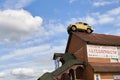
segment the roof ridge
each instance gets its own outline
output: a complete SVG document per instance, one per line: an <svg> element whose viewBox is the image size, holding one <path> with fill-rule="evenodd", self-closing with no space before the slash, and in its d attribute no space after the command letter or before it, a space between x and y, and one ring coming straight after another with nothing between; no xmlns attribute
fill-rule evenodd
<svg viewBox="0 0 120 80"><path fill-rule="evenodd" d="M81 40L89 44L101 45L114 46L120 46L120 36L116 35L111 35L101 34L91 33L91 34L79 32L72 32L72 34Z"/></svg>

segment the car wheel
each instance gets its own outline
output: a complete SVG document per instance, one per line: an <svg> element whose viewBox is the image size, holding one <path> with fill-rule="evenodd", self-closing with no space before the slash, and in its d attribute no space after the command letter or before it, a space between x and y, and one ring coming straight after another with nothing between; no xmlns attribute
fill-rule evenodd
<svg viewBox="0 0 120 80"><path fill-rule="evenodd" d="M76 31L76 29L77 31L76 26L72 26L71 29L72 31Z"/></svg>
<svg viewBox="0 0 120 80"><path fill-rule="evenodd" d="M87 33L92 33L92 30L88 28L87 31Z"/></svg>

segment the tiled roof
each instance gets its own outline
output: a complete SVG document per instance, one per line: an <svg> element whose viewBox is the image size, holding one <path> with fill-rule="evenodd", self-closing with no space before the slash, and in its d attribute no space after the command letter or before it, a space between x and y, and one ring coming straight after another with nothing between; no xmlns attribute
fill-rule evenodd
<svg viewBox="0 0 120 80"><path fill-rule="evenodd" d="M82 40L88 43L88 44L92 44L105 45L118 46L120 46L120 36L111 35L103 34L98 34L92 33L90 34L82 32L72 32L72 34L78 37Z"/></svg>
<svg viewBox="0 0 120 80"><path fill-rule="evenodd" d="M113 72L118 73L119 72L120 74L120 63L90 63L90 64L94 70L94 72Z"/></svg>

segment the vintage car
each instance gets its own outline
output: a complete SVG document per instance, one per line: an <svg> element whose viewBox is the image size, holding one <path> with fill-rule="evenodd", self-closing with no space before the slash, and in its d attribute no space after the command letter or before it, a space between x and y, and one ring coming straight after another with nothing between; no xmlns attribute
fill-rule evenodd
<svg viewBox="0 0 120 80"><path fill-rule="evenodd" d="M92 27L86 23L82 22L78 22L74 24L70 24L67 29L68 33L70 33L72 31L84 31L88 33L92 33L94 31Z"/></svg>

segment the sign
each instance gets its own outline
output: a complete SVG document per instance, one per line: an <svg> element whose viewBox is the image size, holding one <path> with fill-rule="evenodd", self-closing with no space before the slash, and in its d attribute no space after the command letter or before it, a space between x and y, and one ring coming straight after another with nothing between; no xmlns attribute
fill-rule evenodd
<svg viewBox="0 0 120 80"><path fill-rule="evenodd" d="M118 58L118 54L117 47L109 46L101 46L91 45L87 45L87 51L88 57L92 57L103 58Z"/></svg>

